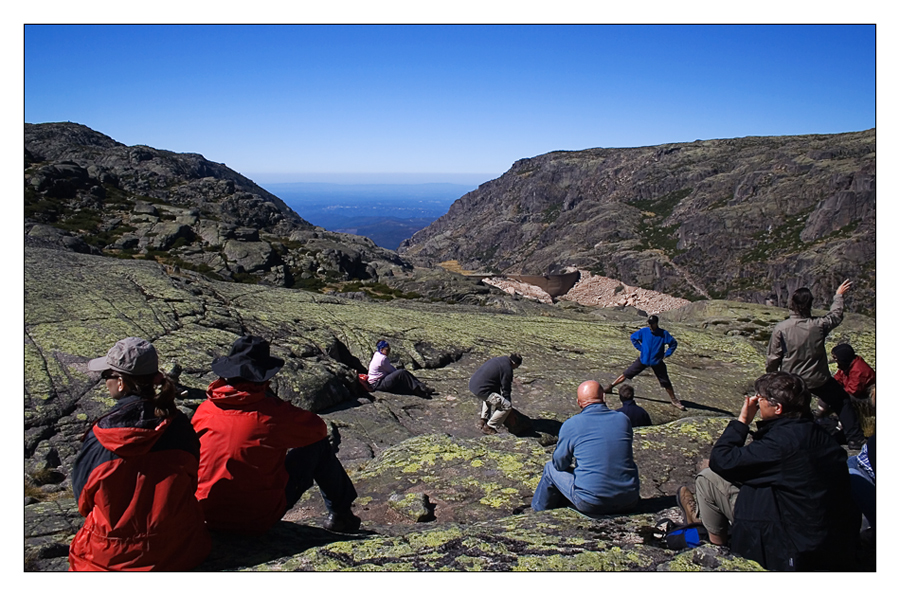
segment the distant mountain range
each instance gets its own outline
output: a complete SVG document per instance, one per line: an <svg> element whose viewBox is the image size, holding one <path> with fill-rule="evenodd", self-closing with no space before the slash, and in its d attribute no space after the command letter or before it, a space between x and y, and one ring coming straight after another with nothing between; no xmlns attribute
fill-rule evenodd
<svg viewBox="0 0 900 596"><path fill-rule="evenodd" d="M441 183L417 184L340 184L318 183L275 183L266 185L267 190L280 197L298 214L311 223L331 231L355 234L368 237L379 246L393 250L397 249L401 242L446 213L452 203L466 193L474 189L476 185Z"/></svg>

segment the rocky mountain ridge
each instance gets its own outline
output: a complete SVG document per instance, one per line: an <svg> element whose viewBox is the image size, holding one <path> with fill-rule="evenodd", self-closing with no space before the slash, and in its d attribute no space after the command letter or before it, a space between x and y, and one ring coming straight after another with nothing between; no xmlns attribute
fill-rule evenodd
<svg viewBox="0 0 900 596"><path fill-rule="evenodd" d="M506 173L458 199L444 216L403 243L398 252L415 263L430 266L455 259L464 269L505 274L545 274L576 267L632 285L693 300L702 298L733 299L784 306L793 290L804 285L812 288L818 305L827 306L835 287L846 277L855 280L855 294L846 302L849 311L875 314L875 129L842 134L718 139L633 148L557 151L517 161Z"/></svg>
<svg viewBox="0 0 900 596"><path fill-rule="evenodd" d="M197 154L171 152L144 146L126 146L83 125L72 123L25 124L25 242L35 246L60 246L78 252L155 260L172 267L193 270L216 279L320 290L328 284L354 280L375 283L385 277L412 272L413 267L394 252L382 249L365 237L328 232L303 220L280 199L223 164L212 162Z"/></svg>

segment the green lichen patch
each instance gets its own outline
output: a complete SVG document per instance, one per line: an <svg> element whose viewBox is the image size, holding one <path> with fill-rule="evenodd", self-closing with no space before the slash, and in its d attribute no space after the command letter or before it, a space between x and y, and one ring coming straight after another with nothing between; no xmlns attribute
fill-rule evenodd
<svg viewBox="0 0 900 596"><path fill-rule="evenodd" d="M508 512L524 502L533 491L547 457L546 452L532 441L516 438L510 435L463 439L444 434L432 434L414 437L384 451L354 475L354 481L360 494L388 495L398 493L424 492L434 502L438 503L435 513L438 519L467 520L482 519L499 511Z"/></svg>
<svg viewBox="0 0 900 596"><path fill-rule="evenodd" d="M750 570L759 568L756 564L730 555L725 549L681 553L666 549L659 540L639 538L639 531L652 523L652 515L635 515L626 521L613 517L590 519L566 508L503 518L494 521L469 524L451 524L444 527L392 537L377 536L316 547L278 563L279 569L312 570L333 569L367 571L425 570L446 571L649 571L667 567L677 570Z"/></svg>

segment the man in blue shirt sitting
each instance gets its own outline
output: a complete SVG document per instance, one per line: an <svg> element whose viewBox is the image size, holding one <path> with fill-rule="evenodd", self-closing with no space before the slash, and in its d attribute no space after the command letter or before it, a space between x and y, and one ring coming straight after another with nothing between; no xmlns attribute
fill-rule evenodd
<svg viewBox="0 0 900 596"><path fill-rule="evenodd" d="M582 411L564 422L560 430L558 442L551 460L545 466L542 477L533 497L531 508L536 511L566 506L570 503L581 513L592 516L628 511L636 507L640 498L640 484L637 467L634 461L632 444L633 438L631 423L624 414L609 409L605 403L601 385L596 381L586 381L578 387L577 401Z"/></svg>
<svg viewBox="0 0 900 596"><path fill-rule="evenodd" d="M658 326L658 318L655 314L648 318L648 326L641 329L632 334L630 338L632 343L641 355L610 385L604 388L605 393L611 393L613 388L626 380L632 379L649 366L652 369L660 384L668 393L673 406L682 411L687 409L675 395L673 387L668 375L666 364L663 360L673 354L677 346L677 341L665 330ZM668 350L664 349L668 344Z"/></svg>
<svg viewBox="0 0 900 596"><path fill-rule="evenodd" d="M634 390L632 386L627 384L622 384L619 390L619 398L623 405L616 411L624 413L630 420L633 428L643 426L650 426L652 423L649 415L645 409L635 403L634 398Z"/></svg>

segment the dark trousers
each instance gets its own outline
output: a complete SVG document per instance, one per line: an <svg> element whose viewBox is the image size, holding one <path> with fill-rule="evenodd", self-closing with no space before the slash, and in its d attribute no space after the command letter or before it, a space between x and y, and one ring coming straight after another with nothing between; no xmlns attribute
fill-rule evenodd
<svg viewBox="0 0 900 596"><path fill-rule="evenodd" d="M666 364L661 361L655 365L650 366L656 376L661 387L665 389L672 388L672 384L668 376ZM649 366L647 365L643 364L639 357L629 366L623 374L625 378L630 380L639 374Z"/></svg>
<svg viewBox="0 0 900 596"><path fill-rule="evenodd" d="M425 395L426 389L426 385L405 369L398 369L381 378L372 385L372 390L382 391L395 394L406 395L415 395L420 396Z"/></svg>
<svg viewBox="0 0 900 596"><path fill-rule="evenodd" d="M843 431L848 443L863 443L865 439L860 427L856 413L852 406L850 397L843 388L832 376L826 383L814 389L810 389L811 393L820 399L838 415Z"/></svg>
<svg viewBox="0 0 900 596"><path fill-rule="evenodd" d="M349 477L335 454L327 438L307 446L292 449L288 452L285 462L285 466L289 474L289 479L286 487L287 509L291 509L305 492L315 482L319 488L329 512L337 514L349 513L353 502L357 498L357 493Z"/></svg>
<svg viewBox="0 0 900 596"><path fill-rule="evenodd" d="M848 459L848 465L850 472L851 497L856 505L867 519L870 526L874 528L876 524L876 488L874 483L865 471L859 468L857 456L853 456Z"/></svg>

